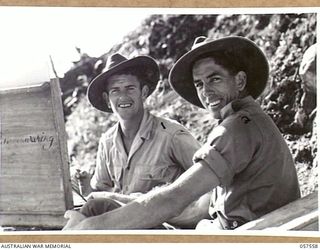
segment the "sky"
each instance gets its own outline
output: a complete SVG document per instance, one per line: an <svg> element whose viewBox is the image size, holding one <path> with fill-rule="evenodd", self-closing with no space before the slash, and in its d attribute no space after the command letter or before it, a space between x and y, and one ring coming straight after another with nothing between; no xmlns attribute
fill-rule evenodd
<svg viewBox="0 0 320 250"><path fill-rule="evenodd" d="M283 8L274 9L266 8L239 9L223 8L217 9L201 8L193 9L181 8L177 9L171 8L160 8L156 9L148 8L135 8L69 7L26 7L0 6L0 89L40 83L48 80L54 76L50 62L50 55L60 78L63 77L64 73L72 66L72 61L76 61L80 58L75 48L78 47L90 56L98 57L107 52L115 44L121 42L124 36L138 27L144 19L153 14L219 14L252 13L276 13L291 12ZM298 9L288 8L292 11L319 11L319 9L311 8Z"/></svg>
<svg viewBox="0 0 320 250"><path fill-rule="evenodd" d="M73 8L69 7L65 8L59 7L0 7L0 88L7 88L38 83L48 80L53 77L52 69L50 61L50 55L60 78L72 65L72 61L77 61L79 58L79 54L75 48L78 47L84 52L92 56L100 56L108 51L114 44L119 43L126 34L139 26L143 20L151 14L141 9L109 8Z"/></svg>

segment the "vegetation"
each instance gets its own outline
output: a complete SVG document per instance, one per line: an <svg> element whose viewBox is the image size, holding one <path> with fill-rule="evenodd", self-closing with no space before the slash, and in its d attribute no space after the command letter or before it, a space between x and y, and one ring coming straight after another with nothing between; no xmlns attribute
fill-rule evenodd
<svg viewBox="0 0 320 250"><path fill-rule="evenodd" d="M305 14L231 15L154 15L145 20L140 27L126 36L121 44L118 44L99 58L92 58L86 54L82 54L82 59L60 80L63 96L71 166L73 172L77 170L89 172L94 169L99 136L117 121L113 114L106 114L93 109L88 103L85 95L88 82L101 72L108 56L115 52L119 52L128 57L133 57L137 55L149 55L153 57L159 62L162 78L156 90L148 99L146 105L154 114L171 118L176 120L188 128L200 142L204 142L211 129L215 126L206 111L195 107L180 98L171 90L167 79L170 68L178 58L190 49L195 37L203 35L215 38L231 35L244 36L256 42L266 54L269 60L270 68L269 86L264 93L258 100L264 109L276 123L288 143L295 161L303 196L317 189L317 165L316 156L317 152L316 137L316 132L313 128L314 124L314 118L309 111L301 109L300 103L303 92L298 72L303 54L307 48L316 42L316 14L312 13ZM315 97L309 99L309 106L315 109Z"/></svg>

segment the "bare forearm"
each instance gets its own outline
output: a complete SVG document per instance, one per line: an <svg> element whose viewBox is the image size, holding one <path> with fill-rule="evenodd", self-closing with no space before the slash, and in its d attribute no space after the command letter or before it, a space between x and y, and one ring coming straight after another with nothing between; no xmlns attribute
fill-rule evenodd
<svg viewBox="0 0 320 250"><path fill-rule="evenodd" d="M195 227L200 220L210 218L208 211L211 196L211 192L209 192L202 196L197 200L192 203L178 216L170 219L168 222L173 225L180 228L195 228Z"/></svg>
<svg viewBox="0 0 320 250"><path fill-rule="evenodd" d="M132 202L122 207L99 216L89 218L84 220L72 229L90 229L94 230L99 229L139 229L152 228L172 218L177 216L192 202L218 185L219 183L218 179L214 173L205 165L197 163L180 176L175 182L169 185L150 192L137 198Z"/></svg>
<svg viewBox="0 0 320 250"><path fill-rule="evenodd" d="M168 198L163 195L165 191L158 189L139 198L123 207L98 216L88 218L84 220L78 225L74 229L98 230L102 229L106 230L111 229L141 229L152 228L160 224L169 218L173 217L182 212L184 206L180 205L177 205L176 198Z"/></svg>
<svg viewBox="0 0 320 250"><path fill-rule="evenodd" d="M133 195L128 195L116 193L113 193L112 198L113 199L118 201L124 204L126 204L133 201L138 197Z"/></svg>
<svg viewBox="0 0 320 250"><path fill-rule="evenodd" d="M101 198L111 199L116 201L122 204L126 204L134 200L138 197L142 195L142 193L133 193L129 195L116 193L112 192L102 191L98 191L94 192L91 192L87 198L87 199L94 198L92 199Z"/></svg>

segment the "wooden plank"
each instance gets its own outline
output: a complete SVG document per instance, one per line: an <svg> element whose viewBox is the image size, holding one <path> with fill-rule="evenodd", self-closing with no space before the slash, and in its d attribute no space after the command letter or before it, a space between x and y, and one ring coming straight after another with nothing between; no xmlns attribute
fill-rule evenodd
<svg viewBox="0 0 320 250"><path fill-rule="evenodd" d="M62 108L61 93L58 80L51 80L51 82L36 86L0 91L0 144L1 148L0 161L0 226L30 226L61 227L65 224L63 216L66 210L73 208L73 203L68 162L67 141Z"/></svg>
<svg viewBox="0 0 320 250"><path fill-rule="evenodd" d="M67 209L73 208L73 196L71 182L69 167L69 160L67 144L67 137L64 120L63 112L60 86L57 78L51 81L52 88L51 89L51 94L53 106L54 119L55 123L56 131L58 131L59 144L61 161L62 166L61 169L62 169L63 187L65 194L65 203Z"/></svg>
<svg viewBox="0 0 320 250"><path fill-rule="evenodd" d="M46 215L47 214L29 214L31 213L25 214L22 213L18 214L0 214L0 220L4 226L20 226L25 227L26 231L27 230L32 227L39 227L42 229L61 229L61 225L65 224L65 220L61 215L60 213L56 215L51 213Z"/></svg>
<svg viewBox="0 0 320 250"><path fill-rule="evenodd" d="M297 230L306 230L317 231L319 230L318 223L319 218L318 217L319 214L318 209L318 193L317 191L307 196L292 202L258 219L245 224L235 230L238 230Z"/></svg>
<svg viewBox="0 0 320 250"><path fill-rule="evenodd" d="M316 225L318 222L318 210L314 210L316 211L311 211L311 212L294 219L278 227L279 229L284 230L303 230L307 228L311 225ZM318 228L314 229L318 231Z"/></svg>
<svg viewBox="0 0 320 250"><path fill-rule="evenodd" d="M314 222L304 226L304 227L298 230L302 231L319 231L319 219L318 219Z"/></svg>

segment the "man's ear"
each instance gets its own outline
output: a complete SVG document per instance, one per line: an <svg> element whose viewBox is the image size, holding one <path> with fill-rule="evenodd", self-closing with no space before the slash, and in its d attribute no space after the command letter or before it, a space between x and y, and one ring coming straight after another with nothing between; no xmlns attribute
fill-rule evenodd
<svg viewBox="0 0 320 250"><path fill-rule="evenodd" d="M149 92L149 89L150 91L149 86L145 85L142 87L141 93L142 91L142 97L144 101L148 96Z"/></svg>
<svg viewBox="0 0 320 250"><path fill-rule="evenodd" d="M239 91L243 91L246 86L247 82L247 76L245 72L243 71L239 71L236 75L235 77L238 88Z"/></svg>
<svg viewBox="0 0 320 250"><path fill-rule="evenodd" d="M109 109L110 107L111 109L111 104L110 103L108 94L105 92L103 92L102 95L103 98Z"/></svg>

